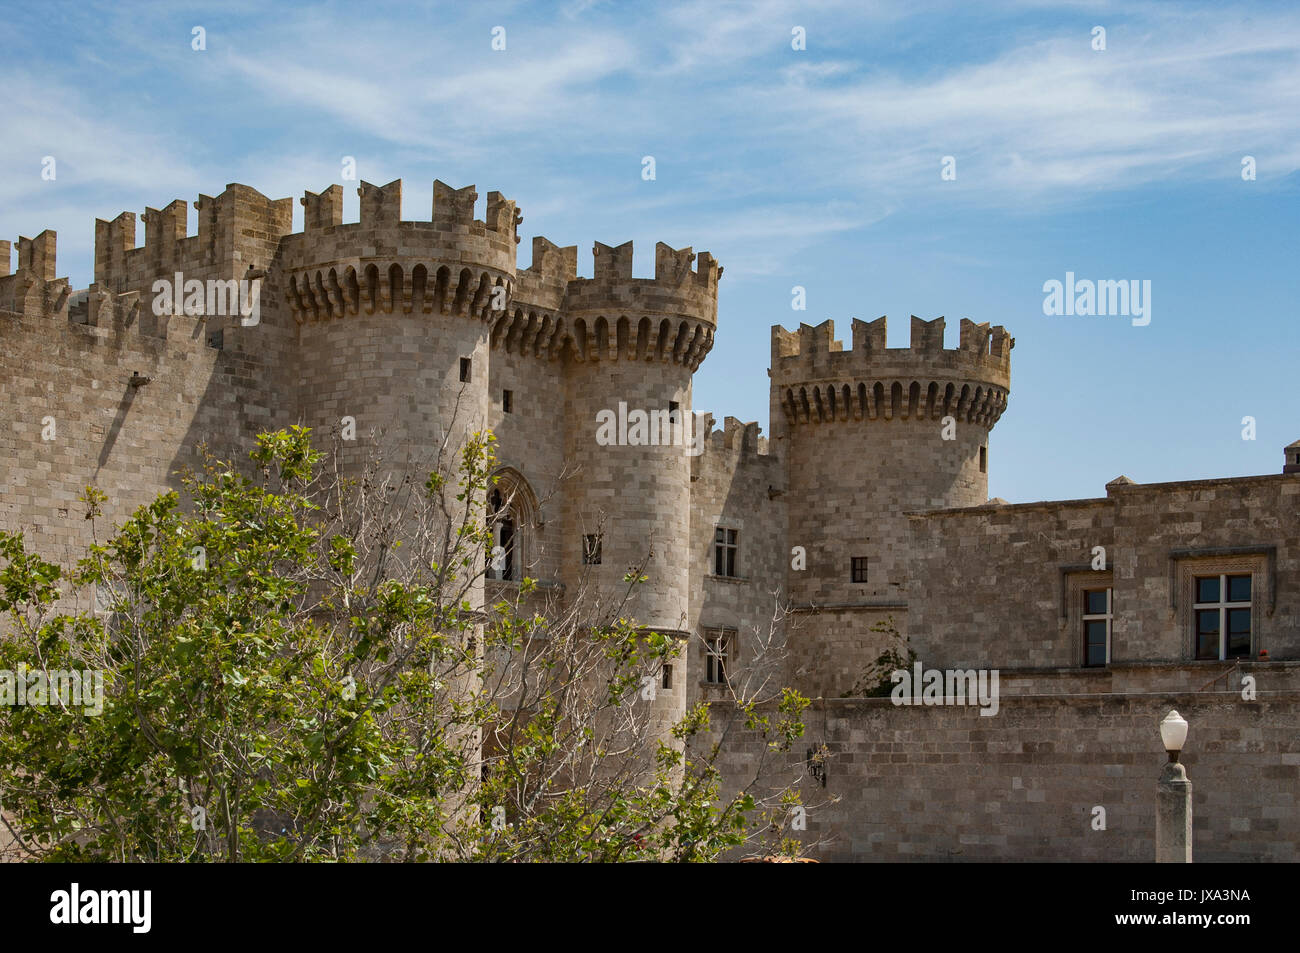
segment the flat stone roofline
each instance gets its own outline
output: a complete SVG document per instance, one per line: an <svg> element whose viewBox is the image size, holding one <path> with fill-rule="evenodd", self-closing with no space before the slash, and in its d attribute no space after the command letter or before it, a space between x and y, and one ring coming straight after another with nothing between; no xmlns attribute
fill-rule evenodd
<svg viewBox="0 0 1300 953"><path fill-rule="evenodd" d="M905 512L904 515L912 519L920 519L941 516L984 515L1011 511L1024 512L1066 508L1084 509L1090 507L1098 507L1111 501L1106 497L1052 501L1040 501L1013 504L1007 503L986 503L973 506L942 508Z"/></svg>
<svg viewBox="0 0 1300 953"><path fill-rule="evenodd" d="M910 518L987 514L991 512L1041 510L1063 508L1084 508L1110 502L1119 494L1134 494L1146 491L1166 492L1170 491L1221 488L1234 488L1253 485L1266 485L1291 481L1300 481L1300 474L1281 473L1156 483L1110 484L1107 497L1021 503L987 503L974 506L932 509L908 512L904 514Z"/></svg>

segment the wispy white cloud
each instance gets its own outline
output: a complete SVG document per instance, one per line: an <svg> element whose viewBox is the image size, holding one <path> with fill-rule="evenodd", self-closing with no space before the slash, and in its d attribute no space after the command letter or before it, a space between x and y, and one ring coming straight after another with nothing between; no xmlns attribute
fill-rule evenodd
<svg viewBox="0 0 1300 953"><path fill-rule="evenodd" d="M459 157L479 156L523 135L546 133L570 121L580 126L595 122L610 100L603 86L634 58L628 40L611 32L515 29L507 34L507 50L490 52L488 32L481 36L481 48L445 60L433 55L417 36L388 40L331 36L306 46L300 58L271 52L274 46L226 55L223 62L234 80L248 87L263 101L287 108L302 108L349 131L373 136L388 143L434 150Z"/></svg>
<svg viewBox="0 0 1300 953"><path fill-rule="evenodd" d="M1104 191L1237 177L1241 155L1255 155L1262 184L1300 169L1300 15L1284 8L1089 6L1110 23L1106 52L1092 51L1085 19L1070 27L1030 0L976 14L939 5L762 0L751 4L690 0L648 10L577 0L547 16L524 4L506 8L507 51L490 50L490 17L439 8L422 13L437 29L411 29L407 7L376 6L363 23L342 9L269 11L257 30L213 22L208 51L193 55L173 23L151 29L112 20L94 72L113 81L87 86L81 65L53 59L8 76L0 203L6 221L24 229L37 207L45 220L86 201L79 221L55 223L90 236L92 215L195 195L237 179L278 197L339 181L342 155L353 154L370 181L408 178L406 215L427 216L429 177L511 191L506 178L531 194L527 224L551 232L546 216L615 228L636 217L674 234L699 226L698 244L732 250L732 275L782 269L782 256L911 204L936 200L973 206L1049 208ZM50 153L61 163L57 197L39 179L39 158ZM638 163L643 152L658 156L660 179L643 185ZM982 33L949 58L945 44L973 23ZM958 181L941 182L938 162L945 154L957 157ZM793 25L809 28L808 51L788 48Z"/></svg>
<svg viewBox="0 0 1300 953"><path fill-rule="evenodd" d="M865 80L830 82L813 70L786 70L780 83L754 83L748 93L772 115L784 134L806 133L824 144L808 153L808 165L844 182L896 192L940 189L940 157L956 156L959 183L972 182L969 200L998 203L1017 193L1065 202L1101 189L1124 189L1177 177L1192 181L1235 178L1241 155L1254 154L1261 162L1261 177L1287 175L1300 166L1300 26L1295 17L1269 20L1260 17L1249 23L1166 23L1111 32L1107 51L1092 51L1086 33L1014 44L986 62L969 63L920 79L878 71ZM855 143L866 149L865 157L854 154Z"/></svg>

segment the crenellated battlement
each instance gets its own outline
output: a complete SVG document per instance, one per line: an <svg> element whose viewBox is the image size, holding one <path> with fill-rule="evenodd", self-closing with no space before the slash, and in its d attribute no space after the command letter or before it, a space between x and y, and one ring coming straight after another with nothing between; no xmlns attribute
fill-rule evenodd
<svg viewBox="0 0 1300 953"><path fill-rule="evenodd" d="M593 278L569 280L562 308L572 323L576 360L641 360L679 363L694 371L712 347L716 325L718 280L723 270L708 252L694 253L692 248L675 249L661 242L656 245L655 278L633 278L633 243L629 241L617 247L595 242Z"/></svg>
<svg viewBox="0 0 1300 953"><path fill-rule="evenodd" d="M698 426L707 428L708 437L704 444L705 452L724 453L732 453L743 456L768 456L768 439L761 435L762 427L755 421L746 422L731 416L725 417L721 428L714 430L715 417L711 413L699 415Z"/></svg>
<svg viewBox="0 0 1300 953"><path fill-rule="evenodd" d="M942 316L929 321L911 316L911 340L908 348L887 348L887 318L883 316L873 321L865 322L855 318L852 322L852 351L845 351L841 342L834 339L834 320L827 320L818 325L801 324L797 331L788 331L779 325L772 326L772 360L788 367L787 359L800 359L813 366L826 366L826 356L855 354L865 361L900 359L909 354L961 353L970 355L991 366L1007 368L1014 341L1004 327L962 319L958 349L945 351L943 344L946 321Z"/></svg>
<svg viewBox="0 0 1300 953"><path fill-rule="evenodd" d="M301 200L304 207L304 231L287 235L281 240L280 280L292 317L299 323L381 312L470 315L485 321L502 312L515 290L517 229L523 219L515 203L496 191L488 192L486 222L472 217L478 194L474 185L456 189L439 180L434 181L432 210L429 221L408 221L401 219L402 179L380 186L362 181L357 190L360 201L359 222L342 225L342 187L335 185L320 193L307 192ZM505 287L504 300L493 289Z"/></svg>
<svg viewBox="0 0 1300 953"><path fill-rule="evenodd" d="M656 244L654 278L633 278L633 243L593 245L593 278L578 278L577 246L562 247L539 235L533 241L531 265L517 269L518 229L523 219L516 203L497 191L487 193L484 220L473 217L479 194L474 185L455 188L435 179L429 220L409 221L402 218L402 179L380 185L364 181L358 184L359 221L343 224L344 187L337 184L302 194L303 229L292 232L292 199L272 199L247 186L231 182L218 196L198 195L197 234L187 234L187 204L180 198L143 211L144 243L136 246L137 214L126 210L110 220L95 220L94 282L68 306L69 289L51 291L37 285L54 280L54 233L19 240L17 276L8 276L7 256L0 277L0 304L17 313L57 311L71 323L165 336L175 307L157 321L152 308L159 280L178 288L194 279L204 284L261 281L262 319L274 324L287 318L300 325L379 313L463 315L491 324L491 346L557 359L567 355L576 361L621 360L672 362L695 370L713 345L721 267L709 253Z"/></svg>
<svg viewBox="0 0 1300 953"><path fill-rule="evenodd" d="M232 183L217 197L202 195L192 204L197 212L198 232L192 236L187 234L187 205L179 198L159 209L149 207L144 211L145 245L136 247L136 214L124 211L110 221L95 219L94 283L114 294L134 292L151 297L153 283L161 278L170 281L178 271L188 279L242 279L252 270L265 270L275 257L281 237L291 230L292 212L291 199L272 200L248 186Z"/></svg>
<svg viewBox="0 0 1300 953"><path fill-rule="evenodd" d="M715 430L715 416L710 413L695 414L691 438L688 442L693 454L690 459L691 480L702 497L716 499L716 505L724 505L725 499L742 499L741 509L746 512L756 511L769 501L781 496L786 482L784 472L785 460L769 450L769 441L756 421L745 421L729 416L725 417L720 428Z"/></svg>
<svg viewBox="0 0 1300 953"><path fill-rule="evenodd" d="M569 283L565 303L566 311L657 312L716 324L717 286L722 269L708 252L694 253L692 248L674 249L665 243L657 243L655 254L655 278L633 278L633 243L629 241L616 247L596 242L593 247L594 266L592 279L575 279Z"/></svg>
<svg viewBox="0 0 1300 953"><path fill-rule="evenodd" d="M868 322L853 319L851 351L835 340L833 320L814 326L804 324L795 332L773 325L771 376L789 423L814 423L841 420L939 419L947 415L993 427L1006 404L1010 383L1010 352L1015 342L1004 327L962 320L958 348L943 348L945 318L926 321L912 315L910 347L887 348L887 317Z"/></svg>
<svg viewBox="0 0 1300 953"><path fill-rule="evenodd" d="M509 310L494 322L492 345L516 353L557 358L566 353L576 362L629 360L674 363L696 370L712 346L716 324L717 282L722 270L709 253L657 244L655 278L633 278L633 242L615 246L595 242L593 278L577 278L576 246L560 247L541 237L534 239L532 266L520 272Z"/></svg>
<svg viewBox="0 0 1300 953"><path fill-rule="evenodd" d="M70 301L71 289L68 280L56 278L57 235L55 231L46 229L33 238L19 237L17 269L10 274L12 246L8 241L0 242L0 311L32 318L55 316L66 320Z"/></svg>
<svg viewBox="0 0 1300 953"><path fill-rule="evenodd" d="M532 261L528 268L518 271L513 299L520 306L544 312L555 312L561 309L569 282L577 278L577 246L560 247L542 236L535 236L532 243Z"/></svg>
<svg viewBox="0 0 1300 953"><path fill-rule="evenodd" d="M292 233L292 199L270 199L249 187L232 182L218 197L202 195L193 203L198 213L198 234L187 235L187 206L181 199L144 211L145 243L136 247L136 213L124 212L110 221L95 220L95 281L114 293L149 292L154 281L182 273L188 278L242 279L253 273L280 272L286 286L296 277L298 286L324 284L331 268L339 279L350 264L361 283L371 262L386 279L392 264L400 264L409 281L414 279L415 264L422 260L432 275L440 263L455 267L449 290L467 265L476 284L484 269L494 272L491 281L513 279L517 228L522 219L515 204L496 191L488 194L487 221L474 220L475 187L456 189L435 180L433 209L429 221L401 220L402 183L400 179L381 186L361 181L359 222L342 224L344 188L334 184L319 193L307 191L300 200L304 210L304 229ZM321 310L322 302L306 302L294 314L301 321ZM410 290L402 288L395 297L402 302Z"/></svg>
<svg viewBox="0 0 1300 953"><path fill-rule="evenodd" d="M56 257L57 237L55 231L46 229L34 238L18 237L18 271L30 271L37 280L49 281L56 280Z"/></svg>

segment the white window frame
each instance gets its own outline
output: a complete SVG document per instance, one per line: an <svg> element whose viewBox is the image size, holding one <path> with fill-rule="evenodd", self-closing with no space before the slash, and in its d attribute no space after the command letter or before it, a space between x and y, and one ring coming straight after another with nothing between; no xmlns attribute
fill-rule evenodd
<svg viewBox="0 0 1300 953"><path fill-rule="evenodd" d="M740 578L739 541L739 531L738 527L717 525L715 529L713 548L713 565L714 575L720 578ZM719 554L723 555L723 569L727 561L724 557L729 549L731 556L731 573L718 572ZM718 539L719 533L724 538Z"/></svg>
<svg viewBox="0 0 1300 953"><path fill-rule="evenodd" d="M1197 621L1199 612L1219 609L1219 645L1217 658L1203 661L1226 661L1231 659L1226 655L1230 635L1227 622L1229 609L1245 609L1250 611L1250 645L1244 658L1253 658L1256 618L1253 604L1256 585L1253 572L1248 571L1194 574L1192 578L1191 630L1193 659L1198 659L1197 652L1200 634ZM1251 580L1251 598L1245 601L1228 601L1228 577L1245 576ZM1197 600L1200 580L1216 577L1219 581L1219 601L1202 603Z"/></svg>
<svg viewBox="0 0 1300 953"><path fill-rule="evenodd" d="M1105 621L1105 658L1104 665L1109 665L1111 661L1111 652L1113 621L1113 586L1107 586L1085 587L1081 591L1081 612L1082 626L1081 639L1083 647L1083 656L1082 663L1084 667L1102 667L1089 664L1088 660L1087 623L1095 621ZM1106 610L1102 613L1087 613L1087 606L1088 592L1104 591L1106 595Z"/></svg>

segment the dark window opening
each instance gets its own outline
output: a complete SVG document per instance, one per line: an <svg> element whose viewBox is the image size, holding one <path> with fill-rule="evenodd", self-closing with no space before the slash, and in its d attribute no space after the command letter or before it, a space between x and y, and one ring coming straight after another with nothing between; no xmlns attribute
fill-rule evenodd
<svg viewBox="0 0 1300 953"><path fill-rule="evenodd" d="M1083 633L1084 657L1083 663L1085 667L1102 667L1109 663L1109 645L1112 621L1112 588L1084 590Z"/></svg>
<svg viewBox="0 0 1300 953"><path fill-rule="evenodd" d="M851 578L853 583L864 583L868 582L868 557L851 557Z"/></svg>
<svg viewBox="0 0 1300 953"><path fill-rule="evenodd" d="M600 565L602 558L602 537L598 534L586 534L583 540L583 563L586 565Z"/></svg>
<svg viewBox="0 0 1300 953"><path fill-rule="evenodd" d="M712 684L727 684L727 669L731 661L732 641L730 632L720 631L706 633L705 646L706 653L705 682Z"/></svg>
<svg viewBox="0 0 1300 953"><path fill-rule="evenodd" d="M979 470L982 474L987 472L987 448L982 446L979 450Z"/></svg>
<svg viewBox="0 0 1300 953"><path fill-rule="evenodd" d="M219 350L223 350L224 338L224 329L213 330L207 333L206 340L207 347Z"/></svg>
<svg viewBox="0 0 1300 953"><path fill-rule="evenodd" d="M715 537L715 576L737 577L738 530L717 527Z"/></svg>
<svg viewBox="0 0 1300 953"><path fill-rule="evenodd" d="M662 688L665 690L672 690L672 667L669 663L662 666Z"/></svg>
<svg viewBox="0 0 1300 953"><path fill-rule="evenodd" d="M493 489L489 499L489 522L492 532L493 546L488 558L487 578L499 580L512 580L516 579L514 570L515 526L513 513L506 503L499 489Z"/></svg>
<svg viewBox="0 0 1300 953"><path fill-rule="evenodd" d="M1194 657L1199 660L1219 660L1250 657L1251 651L1252 577L1248 574L1240 575L1221 575L1195 578L1194 631Z"/></svg>
<svg viewBox="0 0 1300 953"><path fill-rule="evenodd" d="M513 394L511 390L505 389L502 394L502 409L504 413L512 413L513 399Z"/></svg>
<svg viewBox="0 0 1300 953"><path fill-rule="evenodd" d="M460 374L459 378L461 382L471 382L471 376L472 362L470 358L460 358Z"/></svg>

